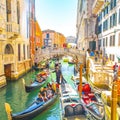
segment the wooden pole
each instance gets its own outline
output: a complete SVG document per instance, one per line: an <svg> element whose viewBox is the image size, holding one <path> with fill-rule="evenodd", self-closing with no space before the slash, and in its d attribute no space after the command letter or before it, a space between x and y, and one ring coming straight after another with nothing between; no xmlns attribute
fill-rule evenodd
<svg viewBox="0 0 120 120"><path fill-rule="evenodd" d="M8 120L12 120L11 112L12 112L10 105L7 103L5 103L5 108L8 118Z"/></svg>
<svg viewBox="0 0 120 120"><path fill-rule="evenodd" d="M76 65L75 69L78 73L78 58L76 54L76 61L75 59L76 63L75 62Z"/></svg>
<svg viewBox="0 0 120 120"><path fill-rule="evenodd" d="M82 92L82 72L83 66L84 65L80 64L79 77L80 75L79 82L79 94L81 98Z"/></svg>
<svg viewBox="0 0 120 120"><path fill-rule="evenodd" d="M88 58L87 62L86 69L87 80L89 76L89 74L90 64L89 66L90 62Z"/></svg>
<svg viewBox="0 0 120 120"><path fill-rule="evenodd" d="M111 104L111 120L116 120L117 118L116 119L117 109L117 84L113 82L112 89L112 95L111 99L112 97Z"/></svg>

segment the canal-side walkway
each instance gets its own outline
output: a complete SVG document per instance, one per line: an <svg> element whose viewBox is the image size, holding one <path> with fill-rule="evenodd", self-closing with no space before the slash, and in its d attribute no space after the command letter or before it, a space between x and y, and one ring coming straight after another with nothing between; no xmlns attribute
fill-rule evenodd
<svg viewBox="0 0 120 120"><path fill-rule="evenodd" d="M105 105L106 119L107 120L109 120L116 116L116 120L119 120L120 116L120 84L119 73L116 79L114 76L113 67L114 63L111 61L106 61L103 65L103 58L101 58L96 61L94 57L87 56L86 60L87 64L87 65L86 69L90 69L88 71L88 80L92 86L100 90L101 92L101 97ZM113 112L111 112L111 110L114 111L116 111L113 116ZM114 86L118 85L117 86L117 87Z"/></svg>

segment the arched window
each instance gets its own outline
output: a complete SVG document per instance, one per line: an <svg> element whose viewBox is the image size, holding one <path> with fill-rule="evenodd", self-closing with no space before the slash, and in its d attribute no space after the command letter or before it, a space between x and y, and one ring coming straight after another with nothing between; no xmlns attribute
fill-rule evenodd
<svg viewBox="0 0 120 120"><path fill-rule="evenodd" d="M8 43L5 47L5 54L14 54L13 47L9 44Z"/></svg>

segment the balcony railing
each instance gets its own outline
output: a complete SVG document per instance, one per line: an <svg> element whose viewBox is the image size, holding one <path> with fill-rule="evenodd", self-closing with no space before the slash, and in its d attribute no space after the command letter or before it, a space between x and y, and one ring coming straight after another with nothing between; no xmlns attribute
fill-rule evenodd
<svg viewBox="0 0 120 120"><path fill-rule="evenodd" d="M102 7L104 3L104 0L95 0L95 1L92 8L92 12L93 14L97 14L100 10Z"/></svg>
<svg viewBox="0 0 120 120"><path fill-rule="evenodd" d="M19 24L11 22L7 22L6 27L7 32L11 32L15 34L18 34L19 32Z"/></svg>

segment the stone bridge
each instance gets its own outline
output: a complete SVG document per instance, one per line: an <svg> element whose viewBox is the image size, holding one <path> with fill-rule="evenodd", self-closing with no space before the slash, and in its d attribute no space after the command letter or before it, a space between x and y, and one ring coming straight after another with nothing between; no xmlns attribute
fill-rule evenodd
<svg viewBox="0 0 120 120"><path fill-rule="evenodd" d="M85 51L79 51L81 50L71 48L69 49L65 48L67 49L61 48L57 49L51 49L53 50L49 49L44 49L41 51L40 60L41 61L46 58L47 59L55 55L58 55L63 56L67 55L71 56L76 59L77 57L78 61L79 62L85 64L86 64Z"/></svg>

